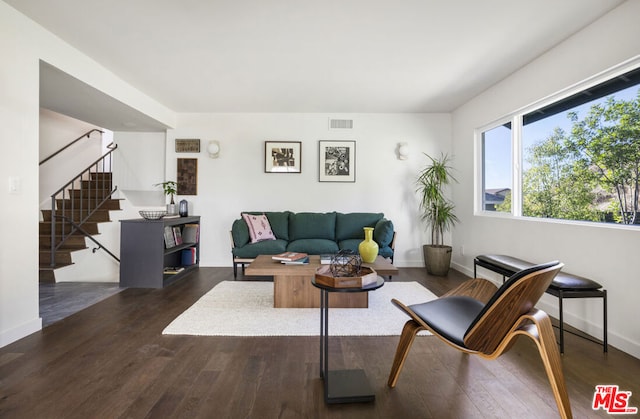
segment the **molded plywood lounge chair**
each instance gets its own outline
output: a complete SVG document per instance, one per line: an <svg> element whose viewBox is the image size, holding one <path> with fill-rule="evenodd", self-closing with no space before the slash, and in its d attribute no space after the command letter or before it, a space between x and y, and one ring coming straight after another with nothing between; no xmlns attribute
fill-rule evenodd
<svg viewBox="0 0 640 419"><path fill-rule="evenodd" d="M407 306L394 299L393 303L412 318L404 325L388 381L390 388L395 386L416 334L422 330L427 330L451 346L465 353L478 355L487 359L494 359L509 350L518 336L526 336L535 342L543 362L561 417L570 419L572 415L564 379L560 357L550 319L546 313L534 307L563 265L558 262L550 262L520 271L511 276L499 289L489 281L478 278L469 280L440 298L429 302Z"/></svg>

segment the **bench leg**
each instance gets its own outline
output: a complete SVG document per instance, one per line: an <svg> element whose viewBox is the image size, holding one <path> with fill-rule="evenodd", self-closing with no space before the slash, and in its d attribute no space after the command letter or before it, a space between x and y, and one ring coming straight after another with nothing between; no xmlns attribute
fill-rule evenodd
<svg viewBox="0 0 640 419"><path fill-rule="evenodd" d="M603 350L606 354L608 351L608 346L607 335L608 337L607 328L607 291L603 290L604 293L603 298Z"/></svg>
<svg viewBox="0 0 640 419"><path fill-rule="evenodd" d="M564 354L564 332L563 309L563 292L564 291L560 290L558 298L559 300L559 326L560 354Z"/></svg>

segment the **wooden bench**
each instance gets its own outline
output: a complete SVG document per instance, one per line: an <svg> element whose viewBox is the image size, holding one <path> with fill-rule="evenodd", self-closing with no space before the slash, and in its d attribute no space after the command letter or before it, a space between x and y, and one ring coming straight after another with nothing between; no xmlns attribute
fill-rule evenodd
<svg viewBox="0 0 640 419"><path fill-rule="evenodd" d="M563 310L563 299L568 298L603 298L603 351L608 353L607 334L607 292L601 285L593 280L561 271L554 279L546 291L546 293L556 296L559 300L559 318L560 352L564 354L564 333ZM477 256L474 260L474 277L477 277L477 266L479 266L502 275L504 283L505 278L510 276L519 271L530 267L534 265L533 263L509 256L505 255L498 255L488 254Z"/></svg>

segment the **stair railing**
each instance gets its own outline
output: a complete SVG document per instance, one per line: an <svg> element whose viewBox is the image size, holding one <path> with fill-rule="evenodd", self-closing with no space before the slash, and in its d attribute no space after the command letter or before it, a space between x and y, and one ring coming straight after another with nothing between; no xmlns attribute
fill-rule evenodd
<svg viewBox="0 0 640 419"><path fill-rule="evenodd" d="M97 132L101 134L101 135L105 133L101 130L94 128L71 142L41 161L40 161L39 165L43 164L57 155L63 151L79 141L84 138L90 138L90 137L93 132Z"/></svg>
<svg viewBox="0 0 640 419"><path fill-rule="evenodd" d="M116 260L120 260L88 233L81 227L106 201L110 199L117 190L117 186L113 186L111 178L96 175L100 173L112 173L113 152L118 147L112 143L107 146L109 151L92 163L79 174L51 195L51 249L50 266L55 268L55 253L70 236L78 232L89 238ZM88 185L87 191L82 187L83 183ZM95 179L91 174L96 174ZM97 193L101 190L105 193ZM61 232L58 237L57 231Z"/></svg>

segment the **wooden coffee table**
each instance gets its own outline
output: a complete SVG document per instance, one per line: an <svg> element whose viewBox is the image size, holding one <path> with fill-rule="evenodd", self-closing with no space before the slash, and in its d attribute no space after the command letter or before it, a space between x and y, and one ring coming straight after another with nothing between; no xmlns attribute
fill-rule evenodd
<svg viewBox="0 0 640 419"><path fill-rule="evenodd" d="M320 291L312 285L311 280L315 275L316 269L320 266L320 257L316 255L309 255L309 265L287 265L271 259L271 255L259 255L245 270L245 276L273 276L274 284L274 308L320 308ZM336 308L368 308L368 293L332 293L329 297L329 307ZM396 275L398 270L388 259L378 256L374 263L362 263L374 270L381 276Z"/></svg>

